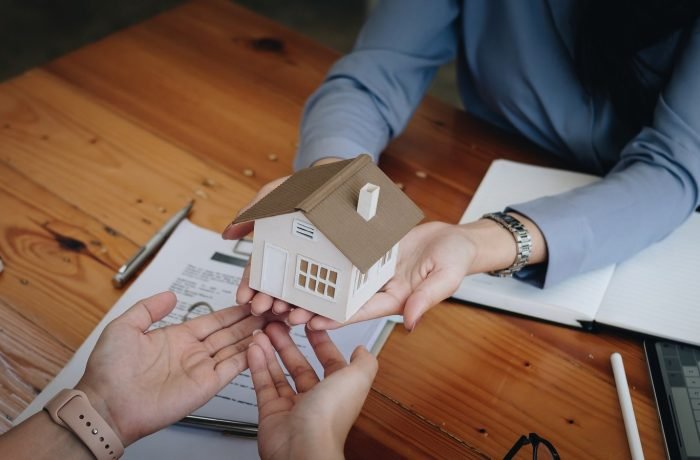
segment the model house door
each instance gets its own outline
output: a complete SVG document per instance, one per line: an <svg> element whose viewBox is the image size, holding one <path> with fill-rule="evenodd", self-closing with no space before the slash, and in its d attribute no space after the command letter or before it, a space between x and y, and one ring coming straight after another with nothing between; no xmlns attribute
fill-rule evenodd
<svg viewBox="0 0 700 460"><path fill-rule="evenodd" d="M282 297L284 285L287 264L288 252L272 244L265 243L263 254L263 260L261 282L261 287L262 291L270 295L278 298Z"/></svg>

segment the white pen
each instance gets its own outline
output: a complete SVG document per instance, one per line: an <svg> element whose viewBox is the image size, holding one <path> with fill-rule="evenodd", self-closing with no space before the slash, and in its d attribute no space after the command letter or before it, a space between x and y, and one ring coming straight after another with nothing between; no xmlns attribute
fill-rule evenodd
<svg viewBox="0 0 700 460"><path fill-rule="evenodd" d="M632 460L643 460L644 458L640 437L635 417L631 398L623 363L622 356L617 352L612 354L610 358L624 423Z"/></svg>
<svg viewBox="0 0 700 460"><path fill-rule="evenodd" d="M189 201L191 202L179 211L164 224L162 228L121 267L112 279L113 285L118 288L122 287L145 262L164 242L170 234L181 221L186 218L192 208L194 201Z"/></svg>

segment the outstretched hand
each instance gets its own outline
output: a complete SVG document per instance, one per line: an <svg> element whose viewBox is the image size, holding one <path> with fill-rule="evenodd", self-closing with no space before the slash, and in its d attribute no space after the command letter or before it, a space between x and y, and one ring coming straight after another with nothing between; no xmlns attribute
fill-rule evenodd
<svg viewBox="0 0 700 460"><path fill-rule="evenodd" d="M235 300L240 304L250 303L252 315L261 315L269 310L278 315L289 312L287 320L289 325L307 324L308 328L315 330L333 329L343 325L395 314L403 314L405 327L412 331L424 313L430 308L451 295L458 287L462 279L472 270L479 245L473 237L474 228L479 233L481 223L473 223L474 227L454 225L441 222L429 222L413 228L400 242L395 275L384 287L362 306L358 312L344 324L313 313L261 292L257 292L249 286L249 264L245 269ZM229 225L222 235L226 239L240 239L253 230L253 222ZM253 205L285 181L285 177L266 184L255 197L241 212Z"/></svg>
<svg viewBox="0 0 700 460"><path fill-rule="evenodd" d="M249 306L231 307L183 323L146 332L152 324L169 314L177 304L174 293L165 292L140 301L106 327L88 361L85 374L76 387L86 393L91 403L116 432L126 446L138 439L176 422L204 404L248 366L245 352L252 340L252 332L264 326L265 318L251 316Z"/></svg>
<svg viewBox="0 0 700 460"><path fill-rule="evenodd" d="M342 458L345 440L352 425L359 414L377 371L377 360L363 347L359 347L354 351L349 365L324 331L307 331L307 337L324 369L325 377L321 382L313 369L293 342L286 326L278 322L268 324L265 333L257 333L248 351L248 360L258 402L259 418L258 442L261 458L321 458L325 459ZM296 391L289 384L275 354L275 349L294 380Z"/></svg>

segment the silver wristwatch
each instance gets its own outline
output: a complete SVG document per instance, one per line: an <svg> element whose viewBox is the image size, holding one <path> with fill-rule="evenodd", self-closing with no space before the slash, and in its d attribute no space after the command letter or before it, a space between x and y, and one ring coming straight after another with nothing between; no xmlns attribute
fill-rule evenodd
<svg viewBox="0 0 700 460"><path fill-rule="evenodd" d="M510 277L515 273L522 269L527 263L532 252L532 240L530 234L520 221L508 214L501 212L483 214L482 218L494 221L510 232L513 236L515 240L517 248L517 252L516 257L513 263L510 267L500 270L489 272L490 275L502 277Z"/></svg>

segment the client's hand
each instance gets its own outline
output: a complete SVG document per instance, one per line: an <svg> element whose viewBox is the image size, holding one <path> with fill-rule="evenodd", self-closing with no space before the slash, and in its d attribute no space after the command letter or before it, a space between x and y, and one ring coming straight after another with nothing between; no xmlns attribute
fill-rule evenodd
<svg viewBox="0 0 700 460"><path fill-rule="evenodd" d="M325 378L320 382L313 369L292 341L286 326L274 321L267 326L266 333L257 333L248 351L248 360L257 397L259 413L259 428L258 439L260 456L264 459L291 458L322 459L343 458L343 447L350 428L359 414L377 372L377 360L363 347L359 347L354 351L349 365L324 331L307 331L307 337L324 369ZM275 348L294 379L297 392L289 385L275 354Z"/></svg>
<svg viewBox="0 0 700 460"><path fill-rule="evenodd" d="M248 306L232 307L176 325L145 332L155 322L166 316L175 307L176 298L173 293L165 292L140 301L106 327L88 361L85 374L76 387L86 393L91 403L117 433L125 446L179 420L205 403L236 376L248 367L246 353L253 331L264 326L265 318L251 316Z"/></svg>

